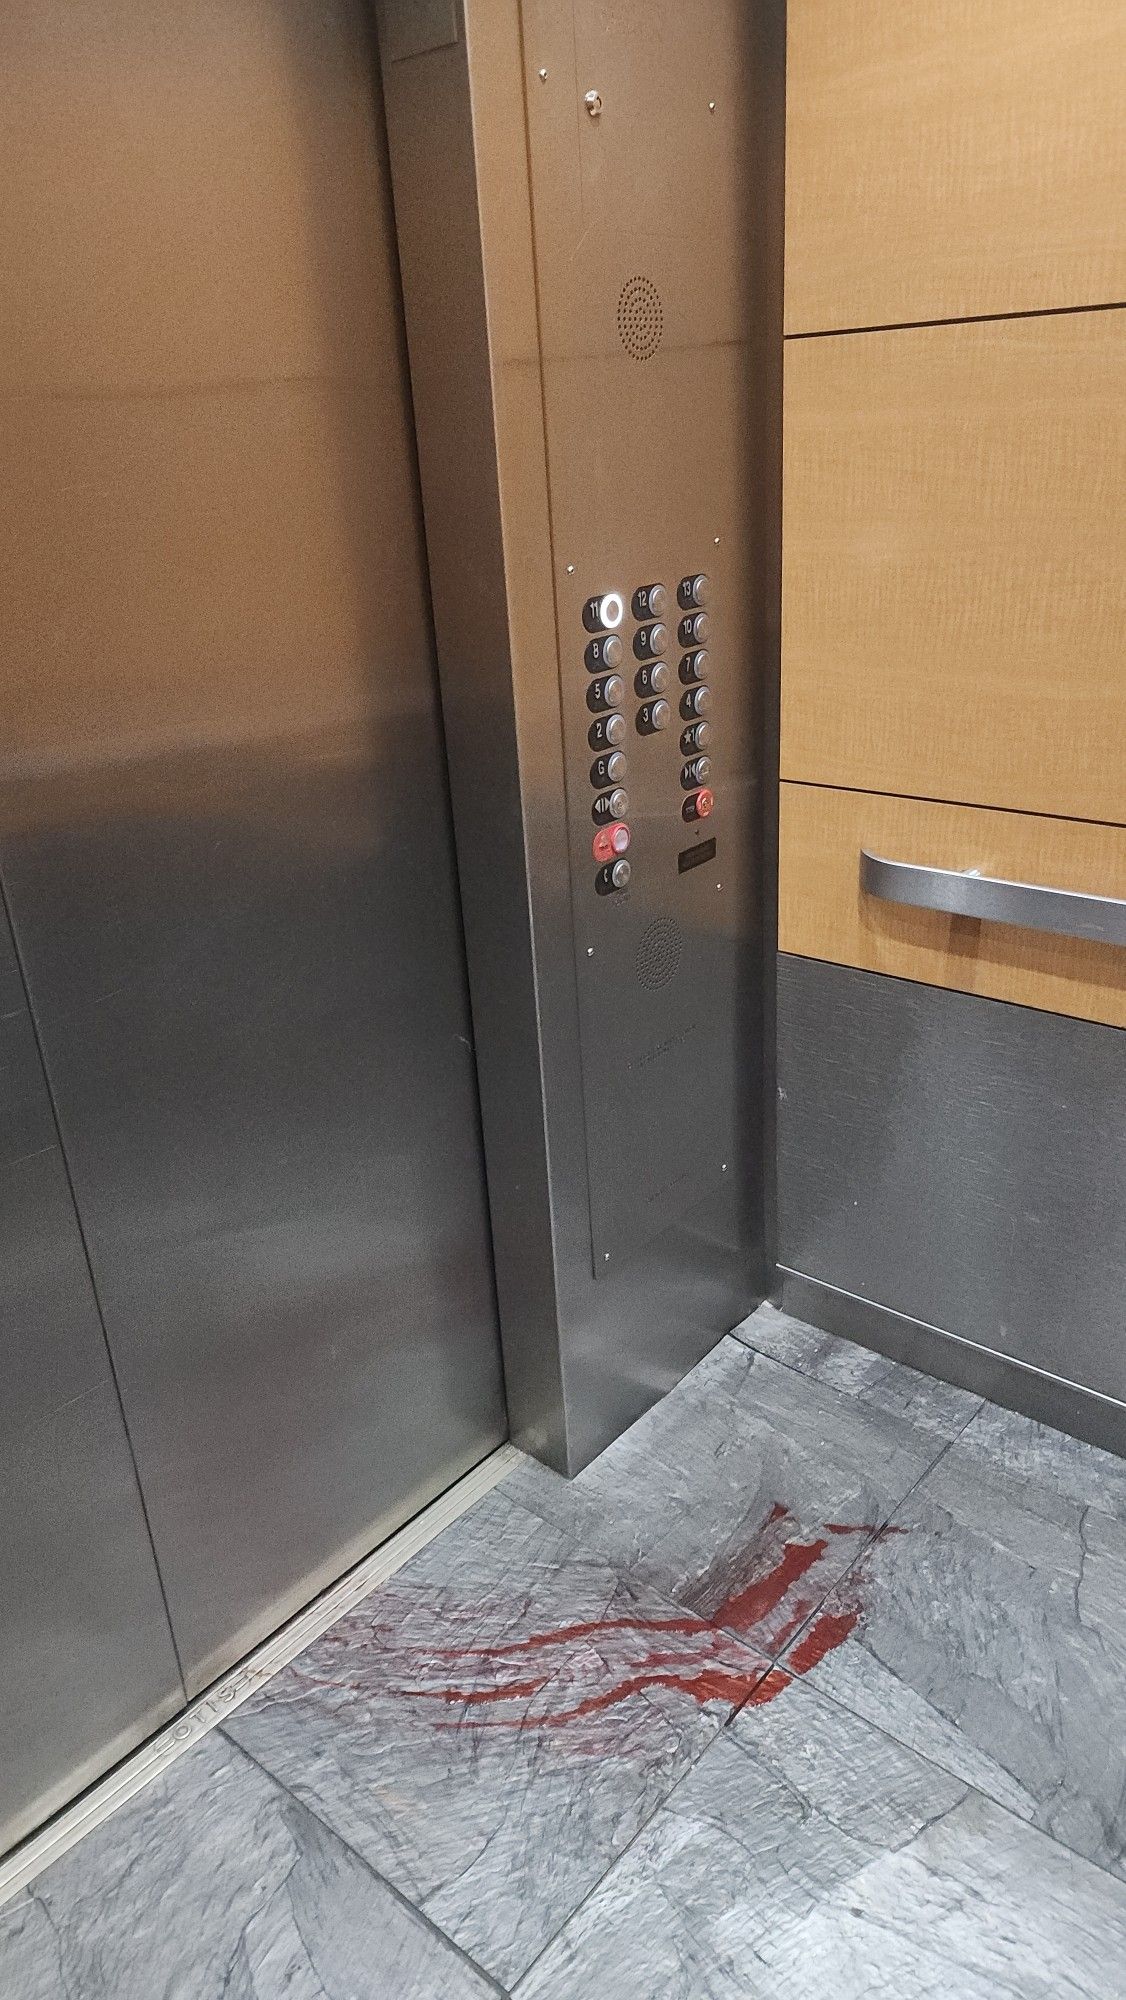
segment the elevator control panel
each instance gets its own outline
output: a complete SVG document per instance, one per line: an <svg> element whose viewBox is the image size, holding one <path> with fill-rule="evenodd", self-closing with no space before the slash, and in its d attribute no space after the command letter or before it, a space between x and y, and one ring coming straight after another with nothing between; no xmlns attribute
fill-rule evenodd
<svg viewBox="0 0 1126 2000"><path fill-rule="evenodd" d="M582 624L589 636L581 653L586 670L585 703L596 719L587 732L590 748L626 743L630 731L621 712L627 700L626 680L616 670L625 660L626 602L634 623L628 639L639 665L633 679L635 731L644 740L668 732L675 716L667 694L674 689L673 668L665 658L671 640L664 618L672 599L664 582L636 584L628 593L615 588L593 593L583 603ZM710 580L705 572L692 571L680 577L674 600L683 610L676 635L683 650L677 672L682 691L679 707L685 726L654 773L658 786L667 778L670 797L676 787L676 811L689 825L710 817L714 809L712 745L710 655L704 641L710 638ZM589 769L594 795L591 811L597 829L591 848L597 867L593 887L600 896L627 889L635 879L633 863L619 869L611 864L632 846L633 834L628 818L629 796L623 785L629 769L624 750L614 756L597 758ZM645 754L655 756L664 746L655 746Z"/></svg>

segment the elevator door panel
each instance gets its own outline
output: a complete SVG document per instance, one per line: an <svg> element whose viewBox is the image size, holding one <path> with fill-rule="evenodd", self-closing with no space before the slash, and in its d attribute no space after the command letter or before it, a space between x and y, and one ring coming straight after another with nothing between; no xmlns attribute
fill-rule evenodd
<svg viewBox="0 0 1126 2000"><path fill-rule="evenodd" d="M133 1470L35 1040L6 918L0 906L0 1476L0 1679L0 1854L181 1705L183 1695Z"/></svg>
<svg viewBox="0 0 1126 2000"><path fill-rule="evenodd" d="M9 638L0 840L19 935L188 1687L196 1689L496 1443L504 1425L475 1091L373 40L361 0L101 0L78 11L22 0L3 23L3 266L20 293L1 367L10 473L0 506Z"/></svg>

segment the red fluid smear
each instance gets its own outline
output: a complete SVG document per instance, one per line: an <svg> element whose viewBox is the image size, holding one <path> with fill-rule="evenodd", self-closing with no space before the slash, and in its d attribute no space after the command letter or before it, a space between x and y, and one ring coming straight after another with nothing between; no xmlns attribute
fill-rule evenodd
<svg viewBox="0 0 1126 2000"><path fill-rule="evenodd" d="M774 1668L753 1688L747 1700L746 1706L757 1706L769 1703L791 1685L791 1676L782 1669Z"/></svg>
<svg viewBox="0 0 1126 2000"><path fill-rule="evenodd" d="M635 1695L656 1687L667 1687L688 1694L701 1705L712 1699L726 1700L736 1707L745 1701L754 1684L754 1673L739 1674L716 1668L706 1668L696 1673L658 1673L633 1675L568 1709L552 1713L544 1717L494 1718L475 1726L511 1727L519 1729L566 1725L593 1716ZM489 1698L497 1698L493 1691L489 1691Z"/></svg>
<svg viewBox="0 0 1126 2000"><path fill-rule="evenodd" d="M825 1553L833 1535L883 1536L907 1532L904 1528L831 1522L812 1541L788 1540L767 1574L723 1601L712 1622L693 1615L663 1619L637 1616L586 1620L491 1645L439 1648L412 1646L404 1650L418 1662L500 1660L585 1640L606 1641L614 1635L635 1635L640 1645L657 1640L657 1648L625 1663L632 1670L610 1680L610 1685L567 1708L535 1715L475 1717L475 1728L545 1729L586 1721L647 1690L666 1686L702 1704L714 1700L755 1707L769 1703L801 1676L807 1674L848 1638L858 1622L859 1610L821 1613L795 1647L784 1667L739 1669L707 1656L731 1643L722 1627L750 1633L775 1610ZM550 1668L533 1678L470 1688L401 1688L397 1694L471 1708L530 1699L550 1686L558 1670ZM785 1646L807 1617L815 1600L806 1595L792 1607L774 1643ZM793 1518L789 1508L775 1502L759 1533ZM667 1642L673 1635L686 1641L685 1646L669 1650ZM436 1724L443 1729L463 1727L461 1718Z"/></svg>
<svg viewBox="0 0 1126 2000"><path fill-rule="evenodd" d="M703 1634L710 1629L705 1620L690 1614L681 1618L658 1620L642 1618L596 1619L559 1627L517 1640L476 1647L452 1648L418 1648L412 1649L429 1657L459 1659L519 1653L619 1631L635 1631L643 1633L665 1632L687 1635Z"/></svg>
<svg viewBox="0 0 1126 2000"><path fill-rule="evenodd" d="M821 1538L809 1543L787 1541L780 1559L766 1575L723 1602L716 1612L716 1621L743 1632L750 1631L778 1607L790 1588L807 1573L826 1551L828 1543Z"/></svg>
<svg viewBox="0 0 1126 2000"><path fill-rule="evenodd" d="M836 1649L848 1638L858 1622L859 1611L840 1613L823 1613L817 1618L807 1634L797 1643L786 1664L793 1674L804 1675L821 1663L828 1653Z"/></svg>

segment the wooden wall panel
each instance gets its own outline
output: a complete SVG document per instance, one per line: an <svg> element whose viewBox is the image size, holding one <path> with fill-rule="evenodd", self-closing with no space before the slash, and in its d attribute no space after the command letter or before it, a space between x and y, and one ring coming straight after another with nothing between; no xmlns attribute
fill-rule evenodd
<svg viewBox="0 0 1126 2000"><path fill-rule="evenodd" d="M783 660L781 766L783 778L1116 822L1126 816L1126 310L791 341L786 354Z"/></svg>
<svg viewBox="0 0 1126 2000"><path fill-rule="evenodd" d="M865 326L1126 300L1126 7L1121 0L789 0L786 331Z"/></svg>
<svg viewBox="0 0 1126 2000"><path fill-rule="evenodd" d="M985 873L1055 887L1126 898L1126 831L1122 828L791 784L781 787L779 911L779 949L1126 1028L1126 952L1120 949L881 902L861 893L858 880L860 851L863 846L885 858Z"/></svg>

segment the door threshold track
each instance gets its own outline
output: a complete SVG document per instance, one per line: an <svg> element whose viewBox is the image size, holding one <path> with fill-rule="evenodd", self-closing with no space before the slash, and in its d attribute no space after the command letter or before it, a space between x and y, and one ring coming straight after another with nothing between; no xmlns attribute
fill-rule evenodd
<svg viewBox="0 0 1126 2000"><path fill-rule="evenodd" d="M359 1604L505 1478L523 1456L513 1445L504 1443L248 1655L150 1739L0 1863L0 1905L8 1901L85 1836L136 1795L293 1660L343 1616Z"/></svg>

